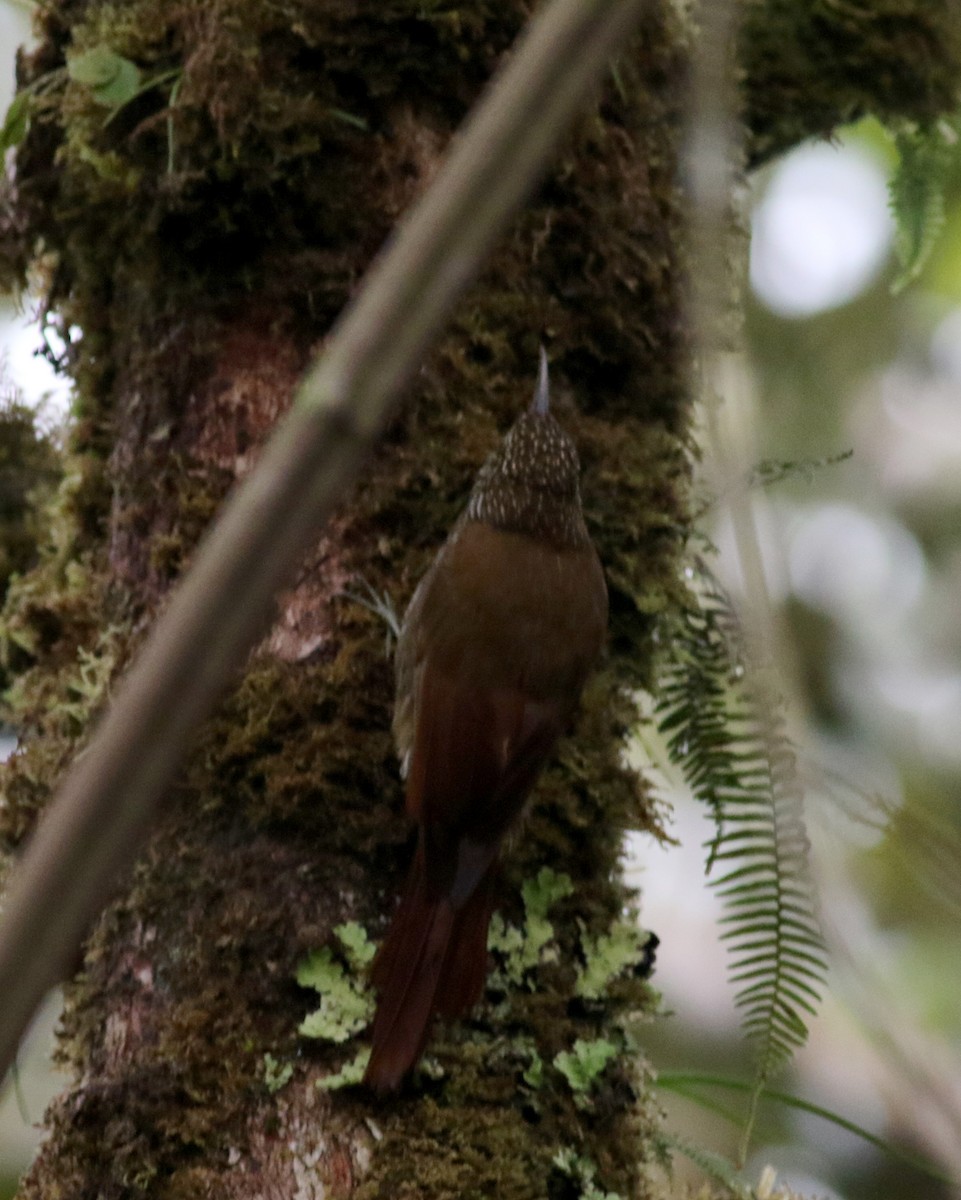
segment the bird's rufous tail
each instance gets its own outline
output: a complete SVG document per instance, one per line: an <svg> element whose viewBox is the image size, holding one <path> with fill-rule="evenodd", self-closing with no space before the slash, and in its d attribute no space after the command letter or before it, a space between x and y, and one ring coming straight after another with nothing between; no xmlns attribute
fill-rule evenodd
<svg viewBox="0 0 961 1200"><path fill-rule="evenodd" d="M396 1090L423 1053L435 1012L449 1018L464 1013L476 1003L483 991L487 961L487 932L490 919L494 869L490 868L466 900L456 909L449 895L431 896L426 881L423 851L417 850L405 891L387 936L372 968L372 981L380 995L372 1030L372 1050L363 1082L381 1095Z"/></svg>

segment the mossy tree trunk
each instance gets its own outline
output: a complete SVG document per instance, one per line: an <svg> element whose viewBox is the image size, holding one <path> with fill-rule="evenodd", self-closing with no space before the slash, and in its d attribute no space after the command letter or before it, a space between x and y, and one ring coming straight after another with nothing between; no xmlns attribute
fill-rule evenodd
<svg viewBox="0 0 961 1200"><path fill-rule="evenodd" d="M650 682L653 625L681 591L676 572L687 526L691 411L679 290L678 116L684 31L667 0L649 13L532 205L519 217L414 384L386 441L307 559L237 687L202 731L135 870L92 931L68 994L59 1052L73 1080L48 1115L49 1138L22 1188L26 1197L210 1196L523 1197L579 1195L577 1172L594 1170L599 1188L628 1198L658 1194L644 1171L657 1143L627 1027L648 1001L644 981L622 973L596 1001L573 996L586 949L609 931L629 902L617 862L624 831L657 827L642 781L623 765L621 747L634 719L632 693ZM123 106L109 122L89 85L51 73L0 212L4 262L17 277L40 266L78 396L70 459L40 563L11 587L2 621L5 665L22 746L4 770L0 834L8 851L20 844L230 484L249 469L306 363L400 213L430 177L448 140L528 14L528 4L427 5L410 0L363 6L335 0L44 0L41 47L22 65L24 81L62 69L66 55L105 45L151 74L178 72ZM551 912L554 946L528 986L492 993L473 1018L439 1032L432 1052L444 1073L398 1101L375 1106L363 1092L316 1087L345 1060L345 1048L297 1036L312 998L295 984L296 964L349 920L380 936L408 853L398 773L389 734L392 683L383 622L356 599L370 587L402 607L463 502L478 464L529 395L539 340L548 342L562 418L581 446L585 504L612 594L609 653L585 700L583 719L542 781L505 873L505 915L521 924L520 885L547 864L575 885ZM821 24L809 28L788 3L754 4L747 29L748 109L758 158L804 134L803 119L778 109L760 83L805 88L804 55L784 58L783 22L821 46L856 6L816 5ZM586 1093L575 1093L553 1063L557 1054L602 1037L619 1049ZM907 27L935 29L947 79L950 8L904 2L897 6ZM822 105L807 109L816 132L865 102L840 94L836 71ZM918 104L946 104L936 62L907 57L930 86Z"/></svg>
<svg viewBox="0 0 961 1200"><path fill-rule="evenodd" d="M392 433L304 564L237 688L204 729L135 872L93 930L68 997L59 1051L76 1078L49 1115L51 1137L23 1187L24 1196L204 1195L537 1195L566 1174L551 1161L564 1148L589 1155L606 1189L638 1195L643 1126L629 1059L607 1066L583 1110L551 1060L646 1003L644 982L623 977L605 1002L570 1004L582 936L604 934L627 902L616 863L623 832L652 823L641 782L620 764L621 741L634 716L630 690L647 683L652 616L668 602L685 520L687 405L682 387L673 137L678 34L656 9L534 204L517 222L409 393ZM22 749L7 769L3 835L16 844L183 565L226 489L250 467L308 360L402 210L430 177L447 142L529 13L527 4L432 10L406 1L363 9L327 3L150 3L46 6L43 44L24 69L30 77L59 68L66 55L105 46L151 73L182 67L171 103L171 81L126 104L107 126L89 86L65 80L19 151L15 199L23 261L42 244L56 258L49 289L55 324L80 331L68 352L82 410L74 440L77 485L56 511L58 550L10 595L5 620L16 645ZM433 1052L446 1074L408 1098L375 1108L365 1093L316 1088L353 1050L298 1037L298 1023L317 1000L295 984L296 964L349 919L381 934L409 852L390 728L392 681L383 622L356 600L371 587L402 607L460 508L483 457L529 397L541 337L550 346L561 413L582 447L589 515L608 571L612 600L611 656L588 699L583 723L545 779L505 880L506 911L520 924L519 884L546 864L575 883L554 919L559 952L519 994L493 996L475 1019L439 1033ZM522 1082L536 1052L546 1067L541 1088Z"/></svg>

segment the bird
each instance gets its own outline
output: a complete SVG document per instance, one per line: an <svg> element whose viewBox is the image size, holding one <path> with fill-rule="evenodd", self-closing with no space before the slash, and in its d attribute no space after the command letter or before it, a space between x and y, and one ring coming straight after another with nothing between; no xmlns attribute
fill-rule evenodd
<svg viewBox="0 0 961 1200"><path fill-rule="evenodd" d="M501 847L558 739L573 725L583 687L606 640L608 601L603 569L585 523L579 488L579 461L575 445L550 410L548 358L542 345L535 396L479 470L466 506L416 589L403 620L396 650L393 733L406 781L406 813L417 826L417 845L398 907L370 974L379 997L371 1029L371 1051L363 1082L381 1097L397 1091L424 1053L435 1014L448 1018L465 1015L482 996L487 972L487 939Z"/></svg>

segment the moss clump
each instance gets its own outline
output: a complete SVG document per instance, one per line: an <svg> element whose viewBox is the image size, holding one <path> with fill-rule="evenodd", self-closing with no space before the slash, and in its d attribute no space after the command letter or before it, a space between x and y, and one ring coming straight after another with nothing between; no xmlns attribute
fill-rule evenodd
<svg viewBox="0 0 961 1200"><path fill-rule="evenodd" d="M961 15L954 0L857 0L842 4L821 0L798 4L793 0L765 0L746 6L739 58L744 69L745 116L750 134L749 159L759 163L811 136L827 136L837 127L871 113L884 122L910 120L924 125L956 109L958 82L961 72Z"/></svg>
<svg viewBox="0 0 961 1200"><path fill-rule="evenodd" d="M121 625L104 624L102 581L79 563L66 567L55 580L55 569L49 565L16 583L0 623L0 640L5 670L12 680L4 696L3 714L20 736L16 751L0 766L0 851L16 850L30 830L69 761L82 745L91 724L107 700L109 686L126 655L129 634Z"/></svg>
<svg viewBox="0 0 961 1200"><path fill-rule="evenodd" d="M34 565L38 557L42 528L39 511L49 499L60 477L62 469L60 451L54 436L39 427L36 413L25 405L15 389L3 387L0 381L0 597L4 594L13 575L21 574Z"/></svg>
<svg viewBox="0 0 961 1200"><path fill-rule="evenodd" d="M109 593L99 542L105 521L102 461L96 453L74 453L68 446L76 431L66 431L62 440L37 433L32 413L15 404L10 410L16 438L10 452L24 455L14 477L23 480L32 469L32 453L41 456L41 485L25 489L19 512L21 527L29 531L29 560L8 580L0 615L0 716L20 737L16 752L0 766L0 852L14 850L27 835L69 759L82 743L92 722L105 702L111 681L127 655L130 637L120 604Z"/></svg>

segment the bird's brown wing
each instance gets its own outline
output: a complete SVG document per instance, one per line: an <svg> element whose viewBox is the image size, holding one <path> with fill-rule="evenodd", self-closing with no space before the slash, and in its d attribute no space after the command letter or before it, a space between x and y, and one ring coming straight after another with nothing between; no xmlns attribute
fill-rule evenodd
<svg viewBox="0 0 961 1200"><path fill-rule="evenodd" d="M417 705L418 719L407 785L407 811L422 827L426 874L430 891L450 896L455 906L467 898L494 860L502 836L518 813L544 761L563 728L566 716L550 703L534 701L519 687L477 689L439 669L429 659L424 665L419 684Z"/></svg>

